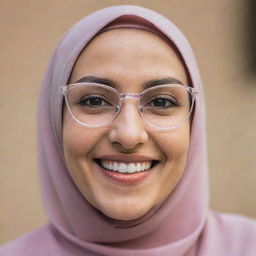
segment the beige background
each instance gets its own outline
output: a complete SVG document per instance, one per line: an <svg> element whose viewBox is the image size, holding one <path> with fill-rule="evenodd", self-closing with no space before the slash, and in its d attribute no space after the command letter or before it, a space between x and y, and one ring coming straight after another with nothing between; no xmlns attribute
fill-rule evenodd
<svg viewBox="0 0 256 256"><path fill-rule="evenodd" d="M47 219L42 207L38 177L36 146L36 114L38 91L48 60L60 36L76 21L85 15L100 8L116 4L137 4L156 10L174 21L183 31L187 36L195 51L205 86L208 116L208 132L210 179L211 207L217 210L238 213L252 217L256 217L256 116L256 80L248 75L245 55L244 8L245 0L225 0L221 1L207 0L172 0L142 1L56 0L0 0L0 58L1 62L0 71L0 114L1 118L0 137L0 243L4 243L45 223Z"/></svg>

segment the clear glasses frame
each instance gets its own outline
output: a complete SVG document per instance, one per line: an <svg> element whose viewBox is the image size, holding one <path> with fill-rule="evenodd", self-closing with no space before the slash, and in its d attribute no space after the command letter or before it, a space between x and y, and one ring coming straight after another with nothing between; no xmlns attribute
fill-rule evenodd
<svg viewBox="0 0 256 256"><path fill-rule="evenodd" d="M180 126L187 121L191 114L193 110L195 104L196 96L199 93L197 89L186 85L178 84L166 84L154 86L144 90L140 93L121 93L114 88L107 85L95 83L85 82L80 83L76 83L70 84L63 86L61 86L57 89L58 93L62 94L65 99L66 105L70 114L74 120L82 126L94 128L99 127L105 126L111 123L118 116L121 111L123 102L125 98L134 99L138 102L138 111L142 119L151 126L157 129L163 130L167 130L174 129ZM139 103L141 98L144 94L149 92L158 88L164 88L166 87L181 87L185 89L189 93L190 97L190 110L185 118L174 126L166 127L162 127L154 124L147 120L143 115L143 107ZM75 117L72 112L70 108L67 96L68 91L73 88L81 86L85 86L87 85L101 87L105 89L109 90L118 95L119 99L119 103L115 107L115 114L112 119L107 122L100 124L87 124L82 122Z"/></svg>

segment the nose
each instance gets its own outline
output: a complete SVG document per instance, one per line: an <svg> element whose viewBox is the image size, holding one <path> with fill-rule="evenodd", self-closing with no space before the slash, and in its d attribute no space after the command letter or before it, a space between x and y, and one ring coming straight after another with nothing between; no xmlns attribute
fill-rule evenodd
<svg viewBox="0 0 256 256"><path fill-rule="evenodd" d="M134 150L147 142L148 138L148 134L145 129L145 125L143 120L138 111L137 105L131 102L126 102L122 107L120 112L116 119L112 123L110 132L109 133L109 139L111 143L120 147L124 150Z"/></svg>

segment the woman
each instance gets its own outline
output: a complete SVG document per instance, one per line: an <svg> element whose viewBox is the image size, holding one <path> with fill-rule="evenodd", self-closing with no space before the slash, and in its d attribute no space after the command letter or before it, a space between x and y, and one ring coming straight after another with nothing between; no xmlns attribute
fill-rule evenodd
<svg viewBox="0 0 256 256"><path fill-rule="evenodd" d="M199 73L190 46L179 30L171 23L159 14L141 7L129 6L117 6L101 10L83 19L64 35L50 62L42 87L39 111L39 139L41 178L45 206L50 219L50 224L7 245L0 250L0 255L116 255L120 256L137 255L191 255L195 256L238 255L256 255L256 225L254 221L231 215L219 215L208 210L207 162L204 117L204 100Z"/></svg>

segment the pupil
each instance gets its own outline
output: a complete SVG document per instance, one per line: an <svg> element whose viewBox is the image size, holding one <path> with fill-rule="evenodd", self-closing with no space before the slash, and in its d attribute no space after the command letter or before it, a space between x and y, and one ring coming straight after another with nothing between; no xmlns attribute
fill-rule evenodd
<svg viewBox="0 0 256 256"><path fill-rule="evenodd" d="M156 106L165 106L165 99L164 99L158 98L160 99L155 99L153 103L155 107Z"/></svg>
<svg viewBox="0 0 256 256"><path fill-rule="evenodd" d="M98 98L94 98L90 99L90 104L93 105L101 105L102 103L102 99Z"/></svg>

